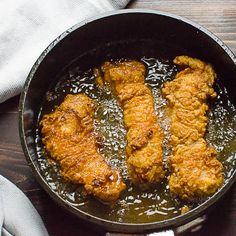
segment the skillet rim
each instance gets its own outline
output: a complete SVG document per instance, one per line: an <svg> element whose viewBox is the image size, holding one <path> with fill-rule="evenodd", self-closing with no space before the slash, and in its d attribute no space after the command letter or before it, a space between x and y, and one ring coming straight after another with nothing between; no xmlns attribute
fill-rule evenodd
<svg viewBox="0 0 236 236"><path fill-rule="evenodd" d="M201 204L184 215L180 215L166 220L148 223L123 223L111 221L94 216L71 205L67 202L54 191L52 190L46 182L36 166L33 159L30 154L27 144L24 127L24 114L25 104L31 82L34 78L34 75L40 65L48 53L50 53L52 49L72 32L92 22L105 18L125 14L150 14L159 15L170 18L174 18L175 20L180 21L197 29L209 37L225 51L236 67L236 58L233 53L220 39L207 29L196 23L184 17L161 11L146 9L123 9L100 14L96 16L81 22L71 27L56 38L41 54L32 67L32 68L28 75L20 97L18 122L19 128L19 133L22 147L28 164L37 180L43 188L56 203L76 216L101 226L106 229L118 232L145 232L155 230L163 230L167 228L176 227L197 218L199 216L206 210L219 200L226 193L236 180L236 167L233 174L215 194Z"/></svg>

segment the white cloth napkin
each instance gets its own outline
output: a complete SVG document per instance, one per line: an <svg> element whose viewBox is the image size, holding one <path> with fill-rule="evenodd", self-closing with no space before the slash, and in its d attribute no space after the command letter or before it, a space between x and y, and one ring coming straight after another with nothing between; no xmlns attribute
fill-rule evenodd
<svg viewBox="0 0 236 236"><path fill-rule="evenodd" d="M20 93L26 78L33 64L44 49L59 35L73 25L87 18L103 12L125 7L130 0L1 0L0 3L0 103Z"/></svg>
<svg viewBox="0 0 236 236"><path fill-rule="evenodd" d="M48 234L46 229L43 223L41 218L27 197L23 193L22 191L4 177L0 175L0 235L5 236L47 236Z"/></svg>

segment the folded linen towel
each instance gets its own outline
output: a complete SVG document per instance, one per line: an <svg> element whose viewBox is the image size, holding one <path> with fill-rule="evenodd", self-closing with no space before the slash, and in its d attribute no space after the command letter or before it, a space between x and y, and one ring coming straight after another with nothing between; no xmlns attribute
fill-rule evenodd
<svg viewBox="0 0 236 236"><path fill-rule="evenodd" d="M0 235L5 236L47 236L48 234L46 229L41 218L27 197L23 193L20 189L19 189L12 183L2 176L0 174Z"/></svg>
<svg viewBox="0 0 236 236"><path fill-rule="evenodd" d="M0 31L0 103L20 93L26 78L33 64L44 49L59 35L73 25L85 19L100 13L125 7L130 0L39 0L0 0L0 20L1 24Z"/></svg>

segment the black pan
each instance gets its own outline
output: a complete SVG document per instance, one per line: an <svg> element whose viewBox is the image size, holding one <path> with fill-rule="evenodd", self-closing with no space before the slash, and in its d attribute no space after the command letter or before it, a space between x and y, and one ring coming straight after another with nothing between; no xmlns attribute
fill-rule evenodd
<svg viewBox="0 0 236 236"><path fill-rule="evenodd" d="M43 98L57 75L73 61L77 58L84 55L85 60L81 61L80 67L84 70L97 66L106 60L113 58L139 58L143 56L154 57L173 58L177 55L185 54L199 58L212 64L220 78L222 83L227 89L231 101L236 105L236 95L235 91L236 85L236 60L232 52L214 35L199 25L181 17L166 13L149 10L122 10L104 14L76 25L64 32L52 43L43 52L33 66L27 79L20 99L19 118L19 124L20 136L24 152L29 165L32 169L38 181L50 196L60 205L75 215L112 231L119 232L147 232L177 227L196 218L214 204L227 192L234 182L236 178L236 169L234 164L232 173L222 188L215 194L207 200L186 214L158 222L136 224L115 222L99 218L86 212L80 210L67 202L51 189L40 172L40 166L37 160L37 156L35 140L37 123Z"/></svg>

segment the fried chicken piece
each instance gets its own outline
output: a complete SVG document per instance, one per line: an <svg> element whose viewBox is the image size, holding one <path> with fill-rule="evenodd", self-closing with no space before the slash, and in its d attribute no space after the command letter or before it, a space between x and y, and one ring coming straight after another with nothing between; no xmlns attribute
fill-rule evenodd
<svg viewBox="0 0 236 236"><path fill-rule="evenodd" d="M154 103L151 91L144 83L145 68L142 63L135 61L127 61L125 62L113 63L107 62L102 66L102 70L104 73L104 80L110 84L114 90L123 109L124 119L124 123L127 130L127 145L126 149L128 172L132 182L136 184L157 183L164 177L164 173L162 159L163 158L162 147L163 133L157 121L154 109Z"/></svg>
<svg viewBox="0 0 236 236"><path fill-rule="evenodd" d="M170 131L171 135L170 142L172 146L172 154L169 158L169 166L171 173L169 180L170 191L174 193L184 200L194 200L198 198L209 196L216 192L223 182L223 166L217 159L217 153L215 149L209 146L204 139L207 123L206 113L208 109L206 102L207 97L215 97L216 95L212 87L216 76L212 66L199 60L185 56L179 56L174 59L174 64L187 66L187 68L178 73L173 81L167 82L162 90L163 94L168 100L168 106L167 113L171 120Z"/></svg>
<svg viewBox="0 0 236 236"><path fill-rule="evenodd" d="M93 102L88 96L81 94L76 95L67 95L64 101L50 114L44 115L40 123L43 137L43 142L48 152L52 158L59 162L61 169L61 175L67 180L77 184L83 184L85 189L88 194L91 194L105 202L112 202L118 199L121 193L126 187L118 171L111 169L98 151L98 146L96 142L96 137L94 133L93 121L94 107L95 107Z"/></svg>

